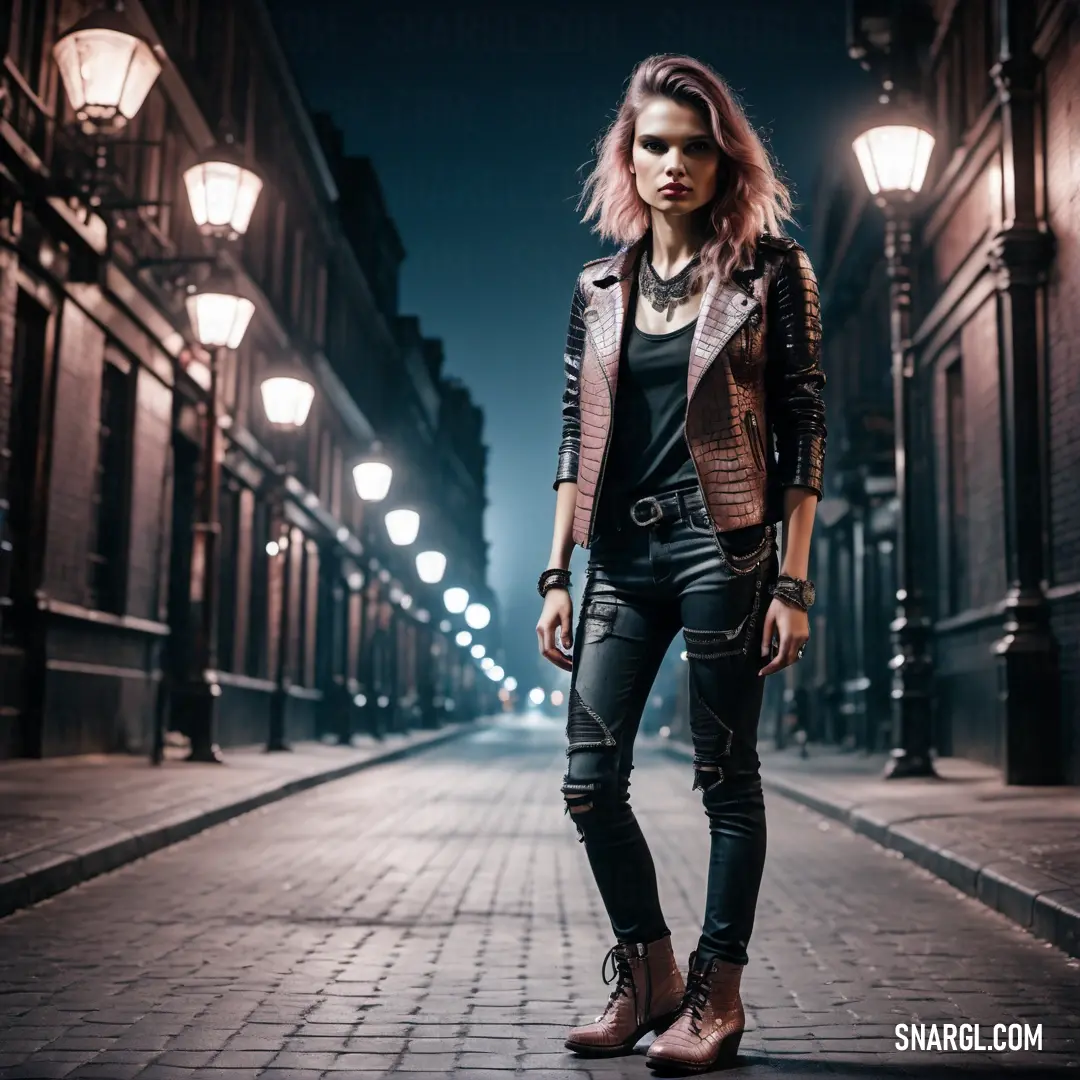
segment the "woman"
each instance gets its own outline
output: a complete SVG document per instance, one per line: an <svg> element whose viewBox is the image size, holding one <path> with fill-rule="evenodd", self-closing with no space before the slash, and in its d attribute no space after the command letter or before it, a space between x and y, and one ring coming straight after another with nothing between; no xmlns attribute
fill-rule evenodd
<svg viewBox="0 0 1080 1080"><path fill-rule="evenodd" d="M701 1072L735 1056L745 1021L739 990L764 862L766 831L756 738L764 678L798 660L809 637L809 548L817 500L821 495L825 436L817 285L804 250L779 234L779 223L792 217L790 196L727 84L704 64L687 56L660 55L639 64L583 192L600 235L624 245L617 255L587 263L575 283L567 345L554 535L549 565L537 584L545 603L537 627L540 650L553 664L572 671L564 794L614 930L612 992L602 1017L570 1032L566 1046L584 1056L626 1054L648 1030L661 1030L646 1058L656 1068ZM684 982L660 906L653 860L628 801L633 746L644 703L668 646L681 629L688 659L694 778L710 822L711 850L703 928ZM574 543L591 549L578 630L572 637L569 562ZM778 566L775 523L783 520L784 562Z"/></svg>

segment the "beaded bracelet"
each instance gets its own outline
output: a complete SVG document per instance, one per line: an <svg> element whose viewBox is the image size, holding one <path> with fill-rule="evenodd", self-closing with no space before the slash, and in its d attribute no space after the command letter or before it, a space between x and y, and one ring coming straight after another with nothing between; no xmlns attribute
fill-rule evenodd
<svg viewBox="0 0 1080 1080"><path fill-rule="evenodd" d="M571 579L570 570L555 568L550 568L542 573L538 580L537 586L539 594L544 597L551 588L563 588L569 590Z"/></svg>

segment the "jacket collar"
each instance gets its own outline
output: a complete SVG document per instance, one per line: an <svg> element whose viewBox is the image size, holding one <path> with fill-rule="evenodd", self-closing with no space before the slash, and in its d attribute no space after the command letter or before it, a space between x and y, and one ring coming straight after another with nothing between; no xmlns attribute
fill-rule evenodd
<svg viewBox="0 0 1080 1080"><path fill-rule="evenodd" d="M713 278L706 284L691 346L687 391L690 400L703 376L721 350L749 317L763 306L754 295L753 281L762 274L762 251L758 246L754 262L735 271L731 279L722 283ZM586 320L593 335L598 357L614 398L624 326L628 317L633 274L648 238L647 234L621 249L600 267L592 282L595 287L604 291L597 295L592 305L596 310ZM608 288L617 282L619 288Z"/></svg>

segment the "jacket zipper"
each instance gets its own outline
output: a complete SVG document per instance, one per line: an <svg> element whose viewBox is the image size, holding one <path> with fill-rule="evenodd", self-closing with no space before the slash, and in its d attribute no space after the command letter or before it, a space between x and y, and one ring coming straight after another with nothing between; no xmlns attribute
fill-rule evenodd
<svg viewBox="0 0 1080 1080"><path fill-rule="evenodd" d="M759 469L762 471L766 470L763 447L755 413L751 410L746 413L745 420L750 431L751 450Z"/></svg>

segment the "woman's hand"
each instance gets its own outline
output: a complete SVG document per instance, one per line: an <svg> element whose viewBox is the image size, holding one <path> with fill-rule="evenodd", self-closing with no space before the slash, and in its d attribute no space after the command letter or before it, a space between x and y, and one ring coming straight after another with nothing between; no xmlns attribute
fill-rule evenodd
<svg viewBox="0 0 1080 1080"><path fill-rule="evenodd" d="M568 589L552 588L546 594L541 615L536 627L540 652L545 658L558 667L568 671L572 669L572 660L560 650L557 641L561 641L566 650L572 650L572 638L573 602Z"/></svg>
<svg viewBox="0 0 1080 1080"><path fill-rule="evenodd" d="M779 638L778 652L769 663L759 671L759 676L766 676L779 671L797 661L799 652L809 639L810 635L808 613L774 598L769 606L764 623L762 643L762 658L769 657L775 636Z"/></svg>

